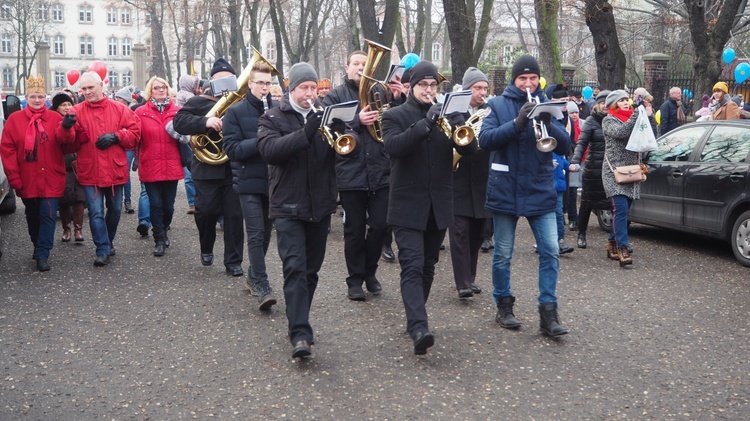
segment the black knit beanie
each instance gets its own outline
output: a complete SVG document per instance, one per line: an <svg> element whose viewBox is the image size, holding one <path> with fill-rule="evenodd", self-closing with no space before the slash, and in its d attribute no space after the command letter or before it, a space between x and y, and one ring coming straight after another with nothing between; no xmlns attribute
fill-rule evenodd
<svg viewBox="0 0 750 421"><path fill-rule="evenodd" d="M529 55L523 55L517 59L512 68L511 73L511 83L515 81L518 76L524 74L535 74L539 77L541 75L539 63L537 61L533 56Z"/></svg>

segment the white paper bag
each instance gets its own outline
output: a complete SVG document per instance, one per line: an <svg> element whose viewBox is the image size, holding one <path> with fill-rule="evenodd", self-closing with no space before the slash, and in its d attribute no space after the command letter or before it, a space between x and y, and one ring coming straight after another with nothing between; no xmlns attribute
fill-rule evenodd
<svg viewBox="0 0 750 421"><path fill-rule="evenodd" d="M628 144L626 146L626 150L637 152L646 152L656 150L657 146L654 134L649 120L644 107L642 105L638 107L639 114L634 127L629 138Z"/></svg>

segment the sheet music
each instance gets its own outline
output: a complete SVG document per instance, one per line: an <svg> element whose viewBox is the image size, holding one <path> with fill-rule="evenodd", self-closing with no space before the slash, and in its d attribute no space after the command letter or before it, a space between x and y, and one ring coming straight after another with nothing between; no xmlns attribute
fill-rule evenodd
<svg viewBox="0 0 750 421"><path fill-rule="evenodd" d="M360 101L355 100L352 101L331 105L325 108L322 120L322 125L327 126L331 123L334 118L337 118L345 122L351 122L357 115L357 109Z"/></svg>
<svg viewBox="0 0 750 421"><path fill-rule="evenodd" d="M537 104L531 111L528 115L528 118L531 119L538 117L541 113L545 112L551 114L554 118L559 120L563 118L563 110L568 102L564 101L556 101L554 102L549 102Z"/></svg>
<svg viewBox="0 0 750 421"><path fill-rule="evenodd" d="M405 66L397 64L391 64L388 75L385 80L386 84L392 82L396 76L399 80L400 81L405 71Z"/></svg>
<svg viewBox="0 0 750 421"><path fill-rule="evenodd" d="M451 92L445 95L441 112L440 117L446 116L456 112L463 113L467 113L469 109L472 95L472 91L470 90Z"/></svg>

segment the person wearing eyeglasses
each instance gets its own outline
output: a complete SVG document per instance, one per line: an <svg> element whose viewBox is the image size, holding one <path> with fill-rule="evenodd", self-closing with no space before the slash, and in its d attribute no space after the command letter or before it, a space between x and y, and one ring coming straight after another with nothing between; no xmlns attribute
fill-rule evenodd
<svg viewBox="0 0 750 421"><path fill-rule="evenodd" d="M257 62L253 65L248 82L248 93L244 100L230 107L224 115L223 132L225 150L230 160L233 176L233 189L238 193L245 222L249 263L249 273L246 283L252 295L257 296L260 310L269 310L277 301L268 279L265 258L270 242L272 226L268 213L268 174L267 165L260 155L257 142L258 123L261 115L278 104L272 100L270 92L272 73L271 67L266 62Z"/></svg>
<svg viewBox="0 0 750 421"><path fill-rule="evenodd" d="M387 222L392 226L398 248L398 258L401 270L400 277L401 294L405 309L408 331L413 341L414 353L418 355L425 354L435 341L434 335L429 329L426 303L430 293L440 249L448 227L453 223L453 147L462 155L469 155L477 149L476 140L465 146L455 146L453 141L441 130L438 120L442 107L440 103L432 104L438 91L439 77L437 68L431 62L423 61L411 67L410 90L405 103L386 111L382 116L385 149L391 159L391 175ZM461 112L445 117L453 128L464 124L466 118Z"/></svg>

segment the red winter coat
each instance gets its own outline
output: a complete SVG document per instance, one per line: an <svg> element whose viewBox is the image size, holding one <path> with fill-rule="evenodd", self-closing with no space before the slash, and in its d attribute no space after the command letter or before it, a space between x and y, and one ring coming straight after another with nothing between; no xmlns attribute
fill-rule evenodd
<svg viewBox="0 0 750 421"><path fill-rule="evenodd" d="M42 113L41 122L48 139L42 141L37 136L37 161L26 161L25 144L25 133L31 118L31 110L22 110L11 115L5 124L0 143L0 155L6 175L11 185L22 183L22 187L16 190L17 195L22 198L57 198L62 197L65 189L66 177L64 154L75 152L75 142L74 138L68 139L71 143L63 144L56 134L56 130L62 119L59 113L47 109Z"/></svg>
<svg viewBox="0 0 750 421"><path fill-rule="evenodd" d="M155 105L149 101L145 105L138 108L135 113L139 117L141 124L141 137L139 151L139 178L141 182L173 181L185 178L179 149L178 142L167 133L165 126L169 123L180 108L171 102L166 107L163 113L159 113Z"/></svg>
<svg viewBox="0 0 750 421"><path fill-rule="evenodd" d="M135 148L140 138L140 123L138 117L125 105L105 97L101 100L93 103L85 101L73 107L70 112L76 114L77 122L71 129L65 130L60 125L57 135L67 139L84 131L90 140L82 145L77 158L77 174L80 185L106 187L125 184L128 180L129 170L127 163L126 150L131 150ZM99 150L95 145L99 136L107 133L116 133L119 138L119 143L104 150Z"/></svg>

